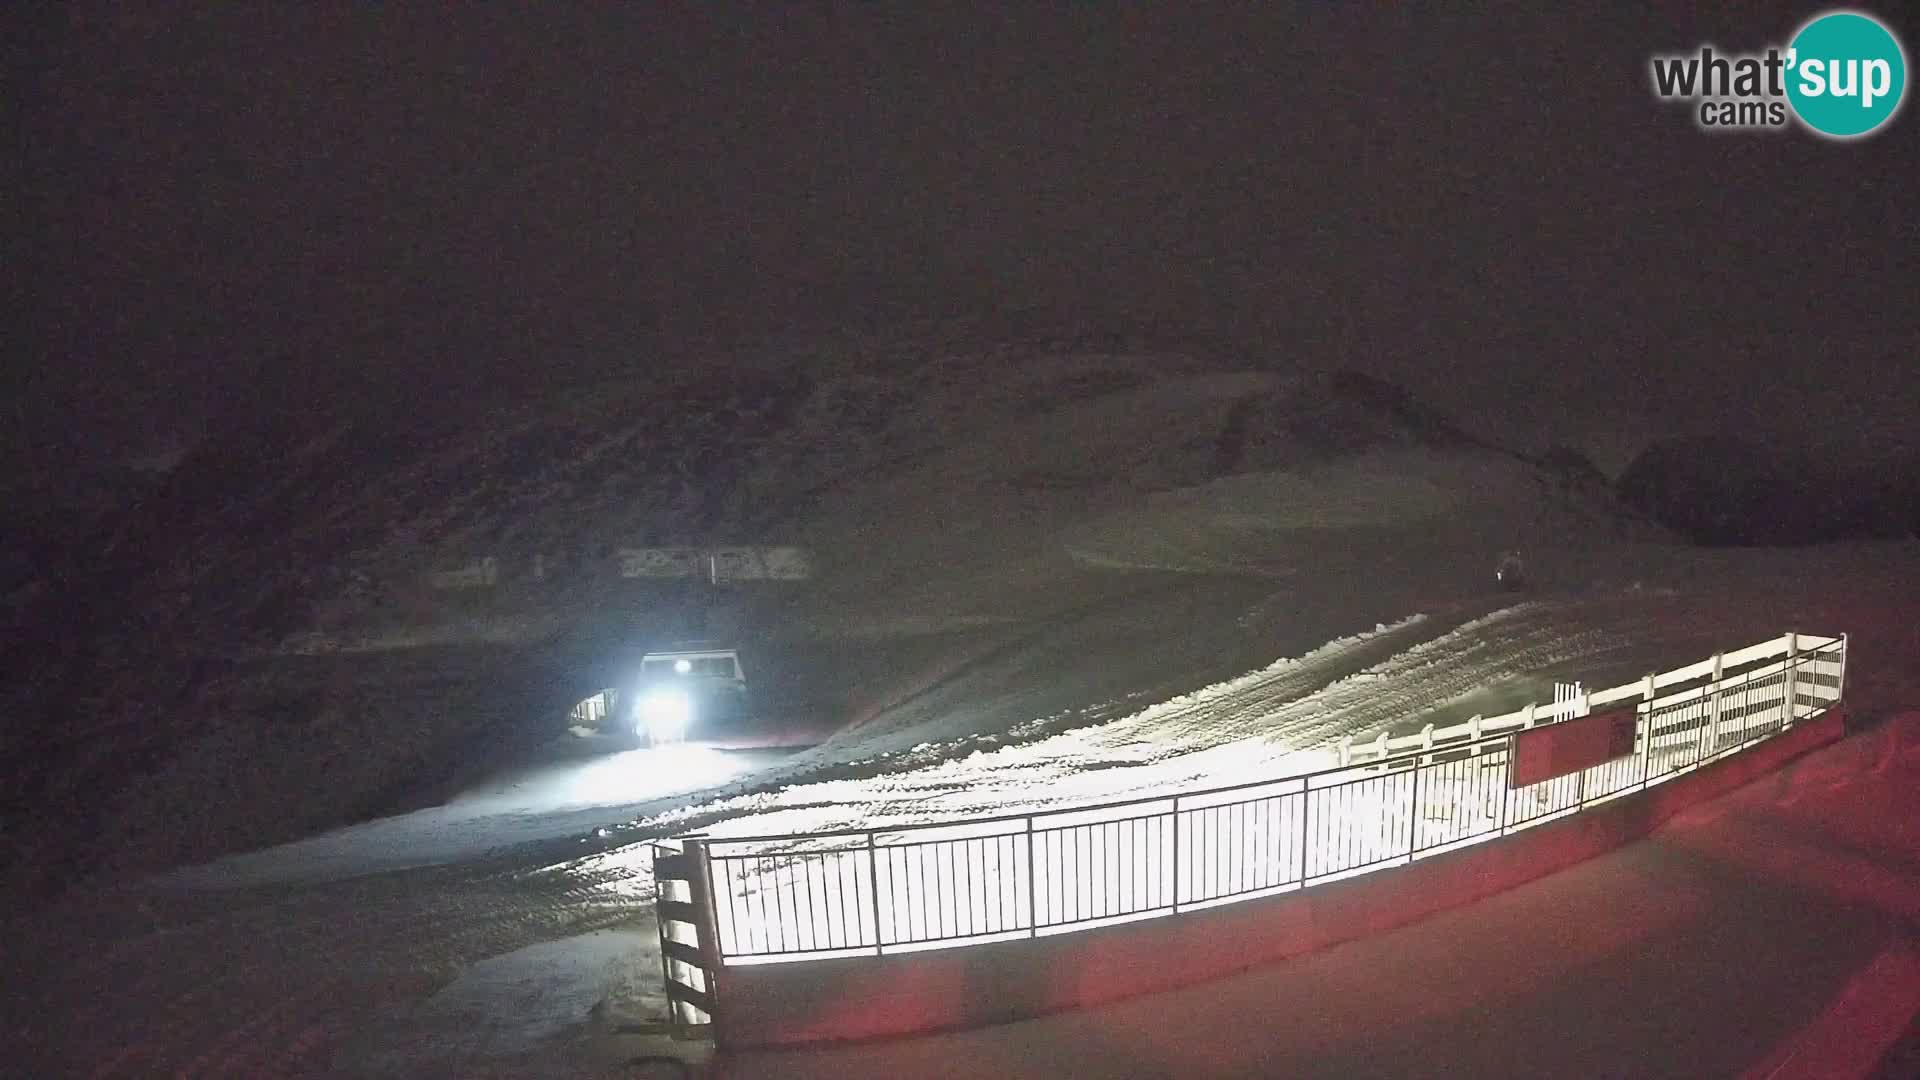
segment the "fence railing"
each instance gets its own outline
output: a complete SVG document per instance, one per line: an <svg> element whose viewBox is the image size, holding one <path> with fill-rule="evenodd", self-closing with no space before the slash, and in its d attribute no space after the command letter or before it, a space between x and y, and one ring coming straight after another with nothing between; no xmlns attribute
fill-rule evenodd
<svg viewBox="0 0 1920 1080"><path fill-rule="evenodd" d="M1662 782L1766 739L1839 701L1844 681L1846 639L1789 635L1610 689L1559 695L1566 700L1444 728L1341 745L1341 765L1304 775L1063 810L849 832L705 839L700 845L718 960L732 964L906 951L1066 932L1284 892L1396 865L1525 829ZM1537 783L1514 785L1515 745L1521 733L1613 705L1623 713L1629 701L1634 711L1632 752Z"/></svg>

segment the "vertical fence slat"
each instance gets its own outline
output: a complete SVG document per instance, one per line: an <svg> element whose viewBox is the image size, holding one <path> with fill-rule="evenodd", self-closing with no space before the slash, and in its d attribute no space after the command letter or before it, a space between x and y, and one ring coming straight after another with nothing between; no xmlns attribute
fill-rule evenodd
<svg viewBox="0 0 1920 1080"><path fill-rule="evenodd" d="M1789 663L1782 672L1778 682L1781 699L1781 706L1777 718L1762 726L1758 737L1764 737L1769 734L1782 730L1791 723L1791 714L1792 692L1795 685L1793 674L1793 664Z"/></svg>

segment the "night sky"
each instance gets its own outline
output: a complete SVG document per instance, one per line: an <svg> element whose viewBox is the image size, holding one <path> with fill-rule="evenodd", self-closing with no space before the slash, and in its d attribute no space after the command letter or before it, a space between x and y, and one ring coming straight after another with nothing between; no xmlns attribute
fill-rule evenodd
<svg viewBox="0 0 1920 1080"><path fill-rule="evenodd" d="M381 8L283 4L173 16L92 4L26 18L11 35L20 123L23 257L9 261L28 346L9 361L10 448L124 457L164 449L243 399L334 410L374 397L642 370L688 340L821 331L932 316L1025 316L1252 344L1306 364L1365 367L1530 439L1555 428L1601 442L1678 423L1831 436L1836 428L1899 434L1901 409L1918 409L1920 119L1912 107L1871 140L1837 145L1796 130L1710 136L1648 90L1650 53L1781 44L1816 7L1732 2L1683 13L1677 5L1491 5L1488 12L1190 10L1185 4L977 15L968 7L830 12L637 4ZM1920 30L1901 10L1875 7L1914 55Z"/></svg>

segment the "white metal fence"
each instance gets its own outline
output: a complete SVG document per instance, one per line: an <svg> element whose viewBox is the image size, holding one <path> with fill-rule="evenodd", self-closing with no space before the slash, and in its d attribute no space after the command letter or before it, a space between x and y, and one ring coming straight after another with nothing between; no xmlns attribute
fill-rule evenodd
<svg viewBox="0 0 1920 1080"><path fill-rule="evenodd" d="M864 831L707 839L691 847L703 861L714 959L730 964L896 952L1072 931L1283 892L1396 865L1524 829L1660 783L1765 739L1837 703L1844 679L1846 639L1788 635L1605 691L1561 691L1555 703L1403 736L1342 743L1340 767L1273 780L1057 811ZM1631 704L1635 714L1632 753L1554 779L1518 787L1511 785L1516 733L1586 714L1594 707Z"/></svg>

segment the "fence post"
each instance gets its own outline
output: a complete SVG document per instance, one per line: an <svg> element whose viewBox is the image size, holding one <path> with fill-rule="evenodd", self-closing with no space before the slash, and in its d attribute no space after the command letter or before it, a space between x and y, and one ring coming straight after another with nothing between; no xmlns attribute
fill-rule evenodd
<svg viewBox="0 0 1920 1080"><path fill-rule="evenodd" d="M1179 912L1181 876L1181 854L1179 824L1180 820L1178 795L1172 800L1171 819L1172 841L1171 845L1172 857L1172 906L1175 913Z"/></svg>
<svg viewBox="0 0 1920 1080"><path fill-rule="evenodd" d="M1303 777L1301 781L1302 801L1301 805L1300 856L1300 884L1303 889L1306 885L1308 876L1308 849L1310 840L1309 817L1311 802L1311 778Z"/></svg>
<svg viewBox="0 0 1920 1080"><path fill-rule="evenodd" d="M1843 633L1841 640L1839 682L1835 690L1835 703L1844 699L1844 692L1846 675L1849 638L1847 634Z"/></svg>
<svg viewBox="0 0 1920 1080"><path fill-rule="evenodd" d="M1339 746L1339 762L1342 767L1348 766L1352 760L1353 734L1348 734L1342 737Z"/></svg>
<svg viewBox="0 0 1920 1080"><path fill-rule="evenodd" d="M1037 881L1035 874L1033 818L1029 815L1025 820L1026 841L1026 868L1027 902L1029 921L1029 935L1037 938Z"/></svg>
<svg viewBox="0 0 1920 1080"><path fill-rule="evenodd" d="M1722 715L1722 697L1721 684L1724 678L1724 658L1722 653L1715 653L1712 659L1712 689L1710 697L1709 720L1706 735L1706 752L1712 752L1717 746Z"/></svg>
<svg viewBox="0 0 1920 1080"><path fill-rule="evenodd" d="M1418 824L1421 819L1419 800L1420 777L1423 770L1420 757L1416 757L1412 773L1409 806L1409 842L1408 861L1412 862L1414 854L1418 849ZM1431 733L1434 725L1430 724L1426 726L1427 745L1431 747Z"/></svg>
<svg viewBox="0 0 1920 1080"><path fill-rule="evenodd" d="M714 1007L709 1017L718 1038L723 1025L720 1013L720 975L722 960L717 925L717 913L707 837L692 836L684 839L683 850L689 865L689 898L699 921L695 924L707 996Z"/></svg>
<svg viewBox="0 0 1920 1080"><path fill-rule="evenodd" d="M870 831L866 835L866 844L869 857L869 889L874 931L874 947L876 956L882 954L883 936L877 882L877 866L878 856L874 833Z"/></svg>
<svg viewBox="0 0 1920 1080"><path fill-rule="evenodd" d="M1640 783L1643 787L1650 778L1651 756L1651 742L1653 735L1654 713L1652 704L1656 693L1656 676L1650 673L1645 677L1643 687L1644 718L1641 722L1641 734L1639 751L1640 759Z"/></svg>
<svg viewBox="0 0 1920 1080"><path fill-rule="evenodd" d="M1782 729L1790 727L1797 717L1796 696L1796 669L1798 661L1797 634L1790 630L1786 635L1787 654L1784 667L1783 689L1784 693Z"/></svg>
<svg viewBox="0 0 1920 1080"><path fill-rule="evenodd" d="M1529 702L1522 711L1522 724L1523 728L1531 728L1535 726L1535 703Z"/></svg>
<svg viewBox="0 0 1920 1080"><path fill-rule="evenodd" d="M1505 757L1505 776L1502 787L1498 834L1505 835L1509 814L1508 806L1513 788L1514 754L1518 736L1508 735Z"/></svg>
<svg viewBox="0 0 1920 1080"><path fill-rule="evenodd" d="M1590 690L1584 687L1583 681L1577 680L1573 685L1575 693L1572 717L1588 717L1591 713ZM1586 778L1592 767L1580 769L1576 783L1576 806L1584 808L1586 804L1585 792Z"/></svg>

